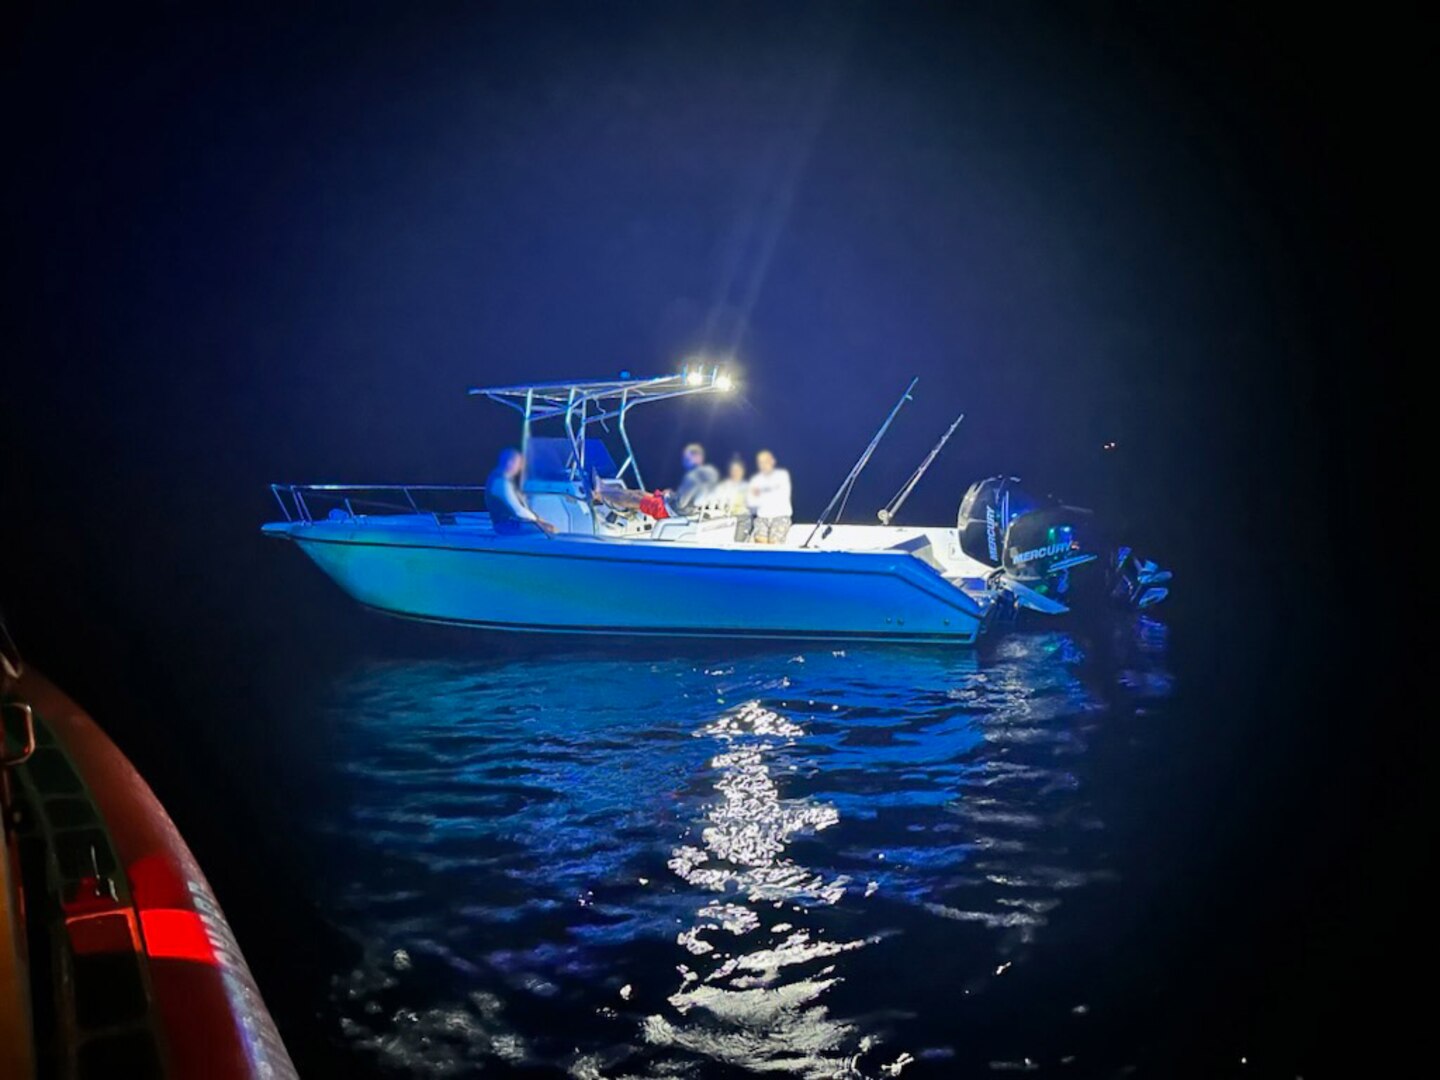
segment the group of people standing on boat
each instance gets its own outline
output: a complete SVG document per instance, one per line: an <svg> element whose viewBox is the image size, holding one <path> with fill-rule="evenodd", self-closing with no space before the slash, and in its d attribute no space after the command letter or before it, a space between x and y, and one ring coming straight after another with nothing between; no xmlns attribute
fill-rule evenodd
<svg viewBox="0 0 1440 1080"><path fill-rule="evenodd" d="M748 476L744 459L737 454L730 462L725 480L706 460L705 448L697 442L686 445L682 453L683 476L676 488L650 492L610 489L595 482L591 493L595 501L617 509L640 512L658 521L675 516L687 517L698 512L730 514L736 517L735 541L774 544L784 543L792 522L791 483L789 471L778 467L774 453L763 449L756 456L756 472Z"/></svg>
<svg viewBox="0 0 1440 1080"><path fill-rule="evenodd" d="M718 483L704 505L734 515L737 521L735 541L768 544L784 543L792 523L791 480L788 470L779 467L772 451L764 449L757 453L755 460L756 471L749 475L743 458L738 454L733 457L729 465L726 478Z"/></svg>
<svg viewBox="0 0 1440 1080"><path fill-rule="evenodd" d="M675 489L660 489L650 492L604 487L596 477L592 482L592 500L616 509L642 513L656 521L703 512L730 514L736 518L735 541L777 545L785 541L792 522L791 482L788 470L778 467L774 453L767 449L756 454L754 474L748 474L743 457L734 455L723 481L714 467L706 462L704 446L690 442L682 452L683 477ZM516 533L538 528L548 534L556 532L555 526L537 516L523 497L521 481L525 461L518 450L506 448L486 481L485 501L495 530L501 533Z"/></svg>

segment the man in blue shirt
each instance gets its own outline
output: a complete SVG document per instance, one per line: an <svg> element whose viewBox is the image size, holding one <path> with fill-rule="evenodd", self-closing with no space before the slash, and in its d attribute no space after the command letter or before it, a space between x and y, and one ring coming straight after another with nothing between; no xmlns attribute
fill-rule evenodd
<svg viewBox="0 0 1440 1080"><path fill-rule="evenodd" d="M551 536L557 531L555 526L537 516L526 502L520 488L520 478L523 468L523 458L519 451L512 447L501 451L497 464L487 478L485 485L485 505L497 534L512 535L527 532L536 527Z"/></svg>

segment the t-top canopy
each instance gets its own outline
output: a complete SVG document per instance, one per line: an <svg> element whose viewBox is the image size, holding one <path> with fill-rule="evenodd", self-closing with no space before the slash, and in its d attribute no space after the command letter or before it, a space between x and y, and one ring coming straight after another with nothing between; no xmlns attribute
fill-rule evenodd
<svg viewBox="0 0 1440 1080"><path fill-rule="evenodd" d="M623 377L606 380L544 382L496 387L472 387L467 392L473 396L482 396L515 409L531 420L541 420L573 413L587 414L590 421L607 419L638 403L694 394L733 391L733 378L717 366L696 366L675 374L644 378Z"/></svg>
<svg viewBox="0 0 1440 1080"><path fill-rule="evenodd" d="M613 476L619 480L629 469L639 487L644 485L626 427L626 413L637 404L702 393L727 393L735 389L734 378L713 364L688 364L680 373L641 379L625 376L608 380L547 382L496 387L473 387L467 392L473 396L481 396L515 409L523 417L522 448L530 448L532 423L561 419L571 448L566 467L571 482L582 482L587 466L588 428L597 422L607 429L606 422L618 418L617 431L625 451L625 458ZM607 451L605 459L612 468L614 463Z"/></svg>

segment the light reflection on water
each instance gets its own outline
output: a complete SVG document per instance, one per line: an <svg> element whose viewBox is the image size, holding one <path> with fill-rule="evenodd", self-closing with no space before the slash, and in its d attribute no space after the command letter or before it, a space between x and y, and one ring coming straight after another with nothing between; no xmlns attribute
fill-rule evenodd
<svg viewBox="0 0 1440 1080"><path fill-rule="evenodd" d="M784 800L772 771L806 733L800 726L753 701L703 727L697 734L721 744L711 761L718 798L705 812L698 844L681 843L667 864L679 879L699 891L718 895L699 909L694 923L676 939L695 959L679 965L680 987L666 999L677 1018L659 1014L646 1017L643 1030L646 1042L737 1065L759 1064L809 1077L845 1076L858 1052L855 1025L831 1019L819 999L838 979L835 957L866 944L861 940L819 940L804 927L804 914L814 905L839 903L852 880L846 875L817 872L799 864L786 852L795 836L817 833L839 823L836 807L819 799Z"/></svg>
<svg viewBox="0 0 1440 1080"><path fill-rule="evenodd" d="M329 714L338 736L336 812L325 828L328 876L340 883L335 919L364 945L364 961L336 979L332 1003L341 1037L395 1073L458 1074L517 1065L585 1077L701 1075L727 1067L811 1078L892 1075L951 1059L948 1019L963 1002L927 998L922 986L940 969L957 998L980 993L1045 944L1045 928L1074 891L1111 878L1077 766L1115 701L1168 695L1161 628L1142 622L1119 666L1095 671L1074 638L1058 633L1010 637L985 655L822 650L652 661L575 654L497 661L376 662L335 685Z"/></svg>

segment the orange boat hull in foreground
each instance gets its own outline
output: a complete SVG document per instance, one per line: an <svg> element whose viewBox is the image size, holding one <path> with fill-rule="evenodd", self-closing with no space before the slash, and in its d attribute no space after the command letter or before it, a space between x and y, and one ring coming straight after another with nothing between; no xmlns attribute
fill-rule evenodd
<svg viewBox="0 0 1440 1080"><path fill-rule="evenodd" d="M12 1046L4 1064L59 1076L114 1075L241 1080L293 1077L297 1074L206 878L166 811L130 762L83 711L41 676L27 670L3 685L2 743L8 766L0 770L0 794L5 796L6 879L0 893L14 941L0 940L8 971L29 974L1 987L0 1025L32 1030L30 1048ZM34 715L35 747L28 756L23 745L30 715Z"/></svg>

